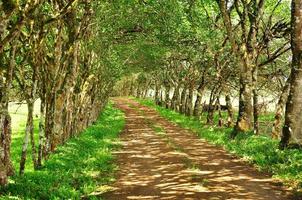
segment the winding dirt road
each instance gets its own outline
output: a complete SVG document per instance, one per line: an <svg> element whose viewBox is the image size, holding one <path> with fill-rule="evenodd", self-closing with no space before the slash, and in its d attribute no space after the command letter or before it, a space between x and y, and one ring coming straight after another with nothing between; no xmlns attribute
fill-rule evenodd
<svg viewBox="0 0 302 200"><path fill-rule="evenodd" d="M223 200L227 199L238 200L269 200L292 199L282 187L276 183L267 175L259 172L249 165L241 161L230 154L226 153L223 149L209 144L205 141L199 138L185 129L181 128L159 116L154 110L139 104L133 100L124 98L114 99L116 106L126 113L126 126L124 131L121 136L122 143L122 147L116 154L119 167L116 183L112 184L113 190L102 195L103 198L110 200L139 199L170 200Z"/></svg>

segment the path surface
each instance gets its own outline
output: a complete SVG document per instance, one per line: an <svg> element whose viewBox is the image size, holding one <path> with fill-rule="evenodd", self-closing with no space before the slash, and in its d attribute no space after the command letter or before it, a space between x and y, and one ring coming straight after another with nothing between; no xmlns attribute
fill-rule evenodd
<svg viewBox="0 0 302 200"><path fill-rule="evenodd" d="M228 199L237 200L241 199L262 200L291 199L281 187L277 184L267 175L259 172L247 164L237 159L233 156L227 153L222 149L209 144L188 131L177 126L161 117L152 109L142 106L133 100L122 98L115 99L116 106L126 113L126 126L121 138L123 146L119 152L115 152L118 159L119 171L117 175L117 181L113 186L114 190L103 195L104 199L113 200L135 199L174 200L223 200Z"/></svg>

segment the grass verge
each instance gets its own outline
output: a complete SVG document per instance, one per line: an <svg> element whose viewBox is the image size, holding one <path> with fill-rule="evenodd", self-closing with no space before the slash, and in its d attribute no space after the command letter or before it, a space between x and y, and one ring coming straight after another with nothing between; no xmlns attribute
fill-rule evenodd
<svg viewBox="0 0 302 200"><path fill-rule="evenodd" d="M232 153L255 165L259 170L263 170L272 173L274 177L280 180L295 191L301 193L302 187L302 151L295 149L287 149L282 151L278 149L278 141L274 140L267 136L263 135L256 136L251 133L237 135L236 139L232 140L230 138L231 128L226 128L212 127L204 125L204 121L197 120L196 118L190 118L173 111L161 107L154 104L153 100L144 100L136 99L140 104L156 109L161 116L175 123L184 128L190 129L200 137L206 139L209 143L224 147L227 151Z"/></svg>
<svg viewBox="0 0 302 200"><path fill-rule="evenodd" d="M88 195L97 190L100 194L101 190L106 190L106 186L114 180L114 172L117 168L112 162L114 158L111 153L113 149L119 146L118 135L124 126L124 116L122 112L114 107L110 104L104 110L96 124L86 129L79 137L70 139L64 146L60 146L50 157L46 162L42 170L36 171L28 170L23 177L17 176L12 177L8 186L0 189L1 196L0 199L80 199L84 197L88 199L98 199ZM12 148L18 148L13 146Z"/></svg>

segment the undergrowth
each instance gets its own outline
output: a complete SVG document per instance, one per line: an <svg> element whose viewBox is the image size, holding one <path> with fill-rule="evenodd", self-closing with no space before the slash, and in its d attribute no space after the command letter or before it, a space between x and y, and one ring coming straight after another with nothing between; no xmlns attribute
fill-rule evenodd
<svg viewBox="0 0 302 200"><path fill-rule="evenodd" d="M5 187L0 189L1 195L0 199L80 199L84 197L88 199L98 199L89 195L96 190L100 192L101 189L106 189L106 185L114 181L114 172L117 168L113 163L113 157L111 153L113 149L119 146L117 137L124 125L124 116L122 112L112 107L112 105L108 105L101 115L98 121L93 125L85 130L79 137L69 140L65 145L58 147L56 151L50 157L45 163L43 168L39 171L27 170L24 176L21 177L17 175L11 178L10 183ZM17 146L12 146L12 148L17 148Z"/></svg>
<svg viewBox="0 0 302 200"><path fill-rule="evenodd" d="M301 192L302 186L302 151L297 149L278 150L278 142L265 135L255 135L251 133L244 134L240 134L233 140L229 139L232 129L228 128L213 127L205 125L204 121L182 115L176 112L161 107L154 104L153 100L145 100L135 99L143 105L154 108L158 111L161 116L175 123L184 128L190 129L200 137L205 139L210 143L223 147L228 151L255 165L259 170L263 170L272 173L274 177L280 180L285 184L298 192Z"/></svg>

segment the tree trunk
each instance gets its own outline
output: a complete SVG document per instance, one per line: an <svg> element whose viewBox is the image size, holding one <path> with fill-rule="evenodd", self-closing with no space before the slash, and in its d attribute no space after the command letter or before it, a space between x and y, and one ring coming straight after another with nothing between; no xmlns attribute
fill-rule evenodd
<svg viewBox="0 0 302 200"><path fill-rule="evenodd" d="M185 111L186 97L187 89L184 85L184 87L181 94L180 109L180 113L183 114L185 113Z"/></svg>
<svg viewBox="0 0 302 200"><path fill-rule="evenodd" d="M285 119L285 123L283 128L281 140L280 147L283 148L290 146L300 146L301 148L302 142L302 89L302 27L302 1L298 0L292 0L292 9L291 13L292 25L291 33L292 35L292 47L291 45L293 55L290 85L290 90L288 98L286 105Z"/></svg>
<svg viewBox="0 0 302 200"><path fill-rule="evenodd" d="M65 101L66 93L60 93L62 94L57 93L55 102L54 117L54 124L52 132L53 132L53 136L51 142L51 152L54 152L57 146L57 145L61 143L61 139L63 134L63 115L64 105Z"/></svg>
<svg viewBox="0 0 302 200"><path fill-rule="evenodd" d="M225 97L226 104L227 108L228 116L227 121L227 125L228 127L232 127L233 125L233 110L231 100L231 98L229 94L228 93Z"/></svg>
<svg viewBox="0 0 302 200"><path fill-rule="evenodd" d="M137 87L136 94L136 98L140 98L141 96L141 89L138 85Z"/></svg>
<svg viewBox="0 0 302 200"><path fill-rule="evenodd" d="M246 17L247 9L247 2L243 2L243 9L245 14L239 15L240 24L249 24L249 31L247 30L247 26L243 25L241 27L241 31L242 35L240 44L237 42L232 23L231 18L228 7L228 1L224 0L219 0L221 1L217 1L220 9L228 37L228 39L231 45L233 54L239 62L240 66L240 76L239 83L240 81L239 100L239 107L238 116L236 124L232 133L232 137L234 137L240 132L246 132L250 130L252 126L251 121L253 111L252 108L252 70L255 66L255 46L257 42L256 38L257 34L257 26L259 22L259 18L261 15L264 1L260 1L257 6L254 0L250 3L255 3L255 6L248 6L252 8L253 15L249 12ZM248 37L246 37L247 31L248 33ZM242 46L239 48L239 44Z"/></svg>
<svg viewBox="0 0 302 200"><path fill-rule="evenodd" d="M30 130L30 136L32 151L32 158L33 164L35 171L38 167L37 162L37 154L35 142L34 133L34 127L33 116L35 101L36 92L37 88L37 83L38 83L36 79L36 70L35 68L33 75L31 90L31 97L28 102L30 103L31 108L27 108L30 109L31 109L31 113L29 111L28 114L30 113L32 116L31 117L32 120L31 121L32 125L31 123L32 128Z"/></svg>
<svg viewBox="0 0 302 200"><path fill-rule="evenodd" d="M258 91L255 90L257 89L254 89L253 94L253 112L254 122L253 120L254 128L254 134L258 135L259 133L259 104L258 95Z"/></svg>
<svg viewBox="0 0 302 200"><path fill-rule="evenodd" d="M13 44L11 48L10 55L10 61L8 66L4 70L0 69L0 151L2 152L0 155L0 185L4 185L7 184L8 176L14 175L14 170L12 165L10 156L11 138L11 118L8 111L9 93L11 88L13 73L15 66L15 58L16 46ZM3 54L0 52L0 65L3 66L2 59ZM1 34L0 37L1 40Z"/></svg>
<svg viewBox="0 0 302 200"><path fill-rule="evenodd" d="M156 105L159 105L160 103L160 88L158 84L156 84L155 87L155 95L154 96Z"/></svg>
<svg viewBox="0 0 302 200"><path fill-rule="evenodd" d="M218 126L221 127L223 126L223 119L221 109L220 98L220 94L217 96L215 108L216 107L218 111L219 120L218 118Z"/></svg>
<svg viewBox="0 0 302 200"><path fill-rule="evenodd" d="M147 98L148 90L147 85L145 91L144 89L143 98L146 99Z"/></svg>
<svg viewBox="0 0 302 200"><path fill-rule="evenodd" d="M77 106L75 105L78 105L79 99L80 98L78 94L77 93L73 99L73 105L75 106L74 109L72 121L71 133L71 137L75 137L73 136L77 135L77 129L76 124L77 126L78 120L80 118L78 118L80 110L81 109Z"/></svg>
<svg viewBox="0 0 302 200"><path fill-rule="evenodd" d="M271 136L272 134L272 138L277 139L279 139L281 135L282 131L281 126L284 112L284 108L289 94L290 86L290 77L286 82L284 87L283 88L277 104L276 107L276 109L274 121Z"/></svg>
<svg viewBox="0 0 302 200"><path fill-rule="evenodd" d="M202 100L204 89L204 83L200 84L197 90L197 97L195 103L193 115L197 117L199 117L202 111Z"/></svg>
<svg viewBox="0 0 302 200"><path fill-rule="evenodd" d="M65 122L66 122L64 131L65 139L67 139L71 138L72 134L71 132L72 124L72 117L74 113L73 96L74 94L73 93L69 93L67 98L66 105L66 117Z"/></svg>
<svg viewBox="0 0 302 200"><path fill-rule="evenodd" d="M216 89L217 91L216 87L214 87L211 92L210 98L207 111L208 111L207 120L207 124L212 125L214 120L214 115L215 109L214 102L216 98L216 91L217 93Z"/></svg>
<svg viewBox="0 0 302 200"><path fill-rule="evenodd" d="M166 86L165 89L165 106L168 110L170 107L170 101L171 103L170 96L170 86Z"/></svg>
<svg viewBox="0 0 302 200"><path fill-rule="evenodd" d="M253 124L254 130L254 134L257 135L259 134L259 108L258 93L255 89L253 92L253 117L254 119Z"/></svg>
<svg viewBox="0 0 302 200"><path fill-rule="evenodd" d="M45 127L44 125L45 121L44 117L45 113L45 99L44 97L40 97L41 101L40 110L39 129L39 140L38 153L37 166L39 169L42 165L43 152L45 141L45 134L44 136L45 131Z"/></svg>
<svg viewBox="0 0 302 200"><path fill-rule="evenodd" d="M133 82L131 84L130 91L130 95L134 97L135 95L135 86Z"/></svg>
<svg viewBox="0 0 302 200"><path fill-rule="evenodd" d="M46 95L46 105L45 124L45 141L43 153L44 154L43 156L46 160L47 158L51 148L50 147L51 141L53 137L53 132L52 132L54 124L54 115L55 99L55 95L51 93L51 94Z"/></svg>
<svg viewBox="0 0 302 200"><path fill-rule="evenodd" d="M176 111L180 110L178 109L179 101L180 101L179 98L180 94L179 96L180 90L179 92L180 88L180 84L178 84L175 89L174 92L172 99L171 108L172 110Z"/></svg>
<svg viewBox="0 0 302 200"><path fill-rule="evenodd" d="M19 174L22 175L24 174L25 166L27 155L27 151L29 140L29 138L34 139L32 138L33 132L33 101L29 100L27 103L28 111L27 117L27 121L26 126L25 133L23 141L21 157L20 163L20 167Z"/></svg>
<svg viewBox="0 0 302 200"><path fill-rule="evenodd" d="M257 81L258 71L257 66L255 66L252 73L253 85L254 85L253 90L253 112L254 122L253 120L254 128L254 134L258 135L259 133L259 102L258 98Z"/></svg>
<svg viewBox="0 0 302 200"><path fill-rule="evenodd" d="M30 130L30 137L32 150L31 154L32 152L32 157L33 165L35 170L38 169L37 156L36 146L35 142L34 133L34 124L32 124L33 128L31 129ZM33 102L33 106L34 108L34 104Z"/></svg>
<svg viewBox="0 0 302 200"><path fill-rule="evenodd" d="M11 118L8 112L8 108L2 108L1 111L1 116L0 121L1 125L0 130L1 128L1 151L3 152L1 156L0 165L0 185L4 185L7 184L7 180L8 176L10 176L14 174L14 170L10 159L10 154L11 134Z"/></svg>
<svg viewBox="0 0 302 200"><path fill-rule="evenodd" d="M184 113L188 116L192 116L193 114L193 106L194 108L193 101L194 89L194 85L193 85L189 88L189 92L188 97L186 101L186 113Z"/></svg>
<svg viewBox="0 0 302 200"><path fill-rule="evenodd" d="M247 58L241 63L242 67L240 77L240 81L239 102L239 107L238 116L237 120L236 125L232 134L232 137L234 137L240 132L247 132L252 129L251 128L251 124L252 120L251 121L253 109L252 104L252 74L251 65L249 61L249 58Z"/></svg>
<svg viewBox="0 0 302 200"><path fill-rule="evenodd" d="M161 88L160 90L160 104L158 105L163 106L164 106L164 101L163 92Z"/></svg>

